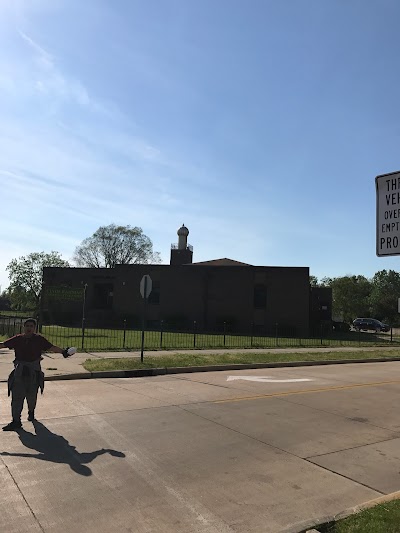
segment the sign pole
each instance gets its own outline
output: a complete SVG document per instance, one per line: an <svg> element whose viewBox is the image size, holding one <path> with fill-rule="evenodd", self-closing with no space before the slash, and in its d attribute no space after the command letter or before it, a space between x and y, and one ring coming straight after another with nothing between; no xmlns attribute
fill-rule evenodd
<svg viewBox="0 0 400 533"><path fill-rule="evenodd" d="M82 350L84 349L85 327L85 323L86 317L85 318L86 302L86 296L87 284L85 283L83 290L82 312L82 338L81 342Z"/></svg>
<svg viewBox="0 0 400 533"><path fill-rule="evenodd" d="M146 318L147 304L147 276L145 276L144 279L144 298L143 314L142 327L141 348L141 362L143 362L144 351L144 347L145 327Z"/></svg>

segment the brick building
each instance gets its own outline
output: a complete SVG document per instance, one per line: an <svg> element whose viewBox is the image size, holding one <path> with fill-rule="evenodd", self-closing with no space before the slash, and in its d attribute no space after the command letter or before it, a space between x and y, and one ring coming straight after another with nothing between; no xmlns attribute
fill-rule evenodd
<svg viewBox="0 0 400 533"><path fill-rule="evenodd" d="M226 258L197 263L192 263L193 249L187 242L189 230L183 225L178 231L178 244L172 244L170 265L117 265L114 269L98 268L44 268L44 292L42 311L45 322L63 324L78 324L82 316L83 301L82 296L85 288L85 312L87 323L96 326L104 326L120 323L125 319L133 326L140 326L143 307L143 300L139 291L140 281L145 273L151 276L153 288L147 304L147 327L157 327L162 319L166 325L180 329L190 328L195 320L199 331L214 331L221 328L225 322L229 330L247 334L251 328L260 333L271 331L278 324L281 333L289 331L296 335L306 335L321 319L329 321L331 317L331 291L320 292L315 287L311 293L308 267L253 266ZM75 294L75 298L49 298L55 288Z"/></svg>

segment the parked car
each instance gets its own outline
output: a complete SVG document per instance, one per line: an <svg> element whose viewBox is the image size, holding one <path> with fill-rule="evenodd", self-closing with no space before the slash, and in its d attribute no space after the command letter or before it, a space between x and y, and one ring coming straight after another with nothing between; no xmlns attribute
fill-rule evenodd
<svg viewBox="0 0 400 533"><path fill-rule="evenodd" d="M356 318L353 322L353 328L357 331L369 331L382 332L386 332L390 331L390 326L376 319L370 318Z"/></svg>

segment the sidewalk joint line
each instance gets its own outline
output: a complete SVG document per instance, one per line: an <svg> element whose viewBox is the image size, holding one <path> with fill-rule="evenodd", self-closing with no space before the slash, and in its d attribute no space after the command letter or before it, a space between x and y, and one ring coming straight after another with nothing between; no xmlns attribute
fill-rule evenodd
<svg viewBox="0 0 400 533"><path fill-rule="evenodd" d="M376 488L369 486L369 485L362 482L354 479L341 473L335 472L335 471L328 468L313 462L306 458L304 458L305 461L318 467L322 468L322 469L351 481L367 488L382 495L388 494Z"/></svg>
<svg viewBox="0 0 400 533"><path fill-rule="evenodd" d="M337 450L321 454L309 456L304 458L305 459L309 461L314 462L311 460L321 457L323 457L335 454L344 452L375 445L399 439L400 436L394 437L396 436L389 438L381 440L374 442L367 443L347 448Z"/></svg>

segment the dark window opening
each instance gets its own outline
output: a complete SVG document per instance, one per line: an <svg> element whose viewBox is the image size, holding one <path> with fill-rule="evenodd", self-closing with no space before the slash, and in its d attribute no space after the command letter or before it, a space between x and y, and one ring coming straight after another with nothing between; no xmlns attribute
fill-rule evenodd
<svg viewBox="0 0 400 533"><path fill-rule="evenodd" d="M93 294L93 307L96 309L112 309L113 303L113 284L109 283L103 284L95 284Z"/></svg>
<svg viewBox="0 0 400 533"><path fill-rule="evenodd" d="M265 309L266 307L267 294L266 293L266 287L263 285L258 284L254 288L254 307L257 309Z"/></svg>
<svg viewBox="0 0 400 533"><path fill-rule="evenodd" d="M160 282L158 281L153 281L152 288L152 290L149 296L148 301L149 304L158 305L160 302Z"/></svg>

